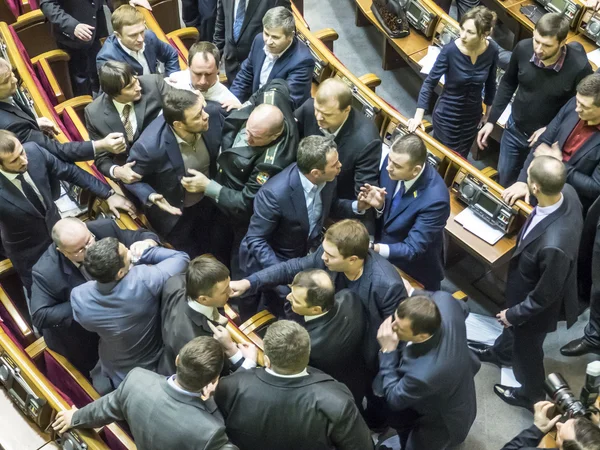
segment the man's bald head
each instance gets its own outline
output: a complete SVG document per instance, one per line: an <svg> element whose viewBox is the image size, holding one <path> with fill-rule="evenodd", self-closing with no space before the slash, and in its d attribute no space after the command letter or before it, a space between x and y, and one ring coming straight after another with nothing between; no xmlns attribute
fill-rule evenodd
<svg viewBox="0 0 600 450"><path fill-rule="evenodd" d="M332 133L338 130L346 120L350 114L352 101L352 93L349 87L342 81L336 78L329 78L320 84L315 96L314 103L314 110L318 125L322 128Z"/></svg>
<svg viewBox="0 0 600 450"><path fill-rule="evenodd" d="M553 157L545 155L541 155L534 158L529 167L528 172L528 184L531 190L534 183L543 195L550 196L554 196L560 194L566 181L566 169L563 162Z"/></svg>
<svg viewBox="0 0 600 450"><path fill-rule="evenodd" d="M248 144L253 147L262 147L268 145L280 136L284 130L284 118L283 114L279 108L273 105L267 104L260 104L252 112L249 117L246 124L246 129Z"/></svg>
<svg viewBox="0 0 600 450"><path fill-rule="evenodd" d="M71 260L78 263L82 262L85 256L85 249L95 241L93 234L89 231L85 223L76 218L66 218L58 221L54 226L52 230L52 239L58 250Z"/></svg>

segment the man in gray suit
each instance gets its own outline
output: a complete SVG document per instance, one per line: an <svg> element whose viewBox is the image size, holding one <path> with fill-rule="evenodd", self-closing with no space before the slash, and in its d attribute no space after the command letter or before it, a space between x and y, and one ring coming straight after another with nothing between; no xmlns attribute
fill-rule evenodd
<svg viewBox="0 0 600 450"><path fill-rule="evenodd" d="M218 382L221 369L223 365L223 351L217 341L210 337L199 337L186 344L179 354L176 374L168 378L140 368L131 371L117 390L79 409L75 408L57 413L53 428L61 434L72 428L97 428L115 421L125 420L128 424L138 448L148 450L234 450L238 448L229 443L221 415L210 397Z"/></svg>
<svg viewBox="0 0 600 450"><path fill-rule="evenodd" d="M117 388L129 371L136 367L140 367L150 370L156 370L162 349L159 314L160 296L163 286L169 277L184 272L190 259L186 253L167 249L157 246L149 246L143 253L137 264L133 265L130 251L115 238L110 237L99 240L88 249L83 263L86 270L95 281L90 281L75 288L71 291L71 302L74 319L87 330L100 335L99 349L100 367L92 375L94 387L102 394Z"/></svg>
<svg viewBox="0 0 600 450"><path fill-rule="evenodd" d="M140 176L131 169L135 162L126 163L131 145L135 142L142 132L162 111L162 96L172 89L160 75L152 74L137 76L133 68L126 63L118 61L108 61L99 69L99 76L102 93L91 103L85 107L85 120L90 139L95 140L102 139L112 132L121 132L126 142L127 151L116 155L108 152L101 152L96 155L95 164L99 171L105 176L128 184L140 180Z"/></svg>

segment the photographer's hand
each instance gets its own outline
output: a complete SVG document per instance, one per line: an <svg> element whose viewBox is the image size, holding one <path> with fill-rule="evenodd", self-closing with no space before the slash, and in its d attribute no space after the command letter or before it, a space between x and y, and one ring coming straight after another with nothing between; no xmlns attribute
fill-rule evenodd
<svg viewBox="0 0 600 450"><path fill-rule="evenodd" d="M545 434L549 432L561 418L560 414L550 420L548 417L549 410L554 407L553 403L549 401L539 401L534 406L534 418L533 423L539 430Z"/></svg>

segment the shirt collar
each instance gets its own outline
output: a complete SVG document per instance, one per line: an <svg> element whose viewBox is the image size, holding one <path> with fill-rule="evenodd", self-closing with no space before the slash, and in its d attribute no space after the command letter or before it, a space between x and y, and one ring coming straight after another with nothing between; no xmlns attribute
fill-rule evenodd
<svg viewBox="0 0 600 450"><path fill-rule="evenodd" d="M535 65L540 68L545 69L549 69L558 72L560 71L564 63L566 56L567 50L567 46L565 45L560 49L561 53L558 59L552 64L547 66L536 56L535 51L530 61Z"/></svg>
<svg viewBox="0 0 600 450"><path fill-rule="evenodd" d="M137 51L133 51L125 46L119 38L117 38L117 40L119 44L124 51L131 56L136 59L141 56L140 55L141 53L142 57L145 50L145 41L144 43L141 50L136 52Z"/></svg>
<svg viewBox="0 0 600 450"><path fill-rule="evenodd" d="M19 173L12 173L6 172L1 169L0 170L0 174L4 175L8 180L12 182L13 181L18 177Z"/></svg>
<svg viewBox="0 0 600 450"><path fill-rule="evenodd" d="M302 372L295 374L290 375L286 375L280 374L275 372L269 368L265 368L265 371L270 374L276 377L285 378L299 378L304 376L308 376L308 373L306 367Z"/></svg>
<svg viewBox="0 0 600 450"><path fill-rule="evenodd" d="M319 314L308 316L304 316L305 323L319 318L322 317L328 313L328 311Z"/></svg>
<svg viewBox="0 0 600 450"><path fill-rule="evenodd" d="M316 185L311 182L302 172L298 171L303 189L304 190L306 194L310 194L316 186L316 189L317 193L321 191L326 183L323 183Z"/></svg>
<svg viewBox="0 0 600 450"><path fill-rule="evenodd" d="M190 146L190 145L193 146L196 142L200 134L197 134L195 139L194 143L191 144L186 141L179 136L173 128L169 126L171 129L175 137L176 141L178 145L184 144Z"/></svg>
<svg viewBox="0 0 600 450"><path fill-rule="evenodd" d="M405 191L406 192L408 192L411 188L422 175L426 167L427 161L426 161L423 166L421 170L417 175L417 176L410 180L406 181L404 181Z"/></svg>
<svg viewBox="0 0 600 450"><path fill-rule="evenodd" d="M294 41L295 38L293 38L290 43L281 53L277 54L273 54L268 51L268 48L265 43L263 50L266 56L266 58L275 61L281 57L291 46Z"/></svg>
<svg viewBox="0 0 600 450"><path fill-rule="evenodd" d="M130 105L132 109L134 107L133 102L129 102L124 104L112 99L112 101L119 115L122 115L124 109L126 105Z"/></svg>
<svg viewBox="0 0 600 450"><path fill-rule="evenodd" d="M563 203L564 201L564 197L561 192L561 197L559 201L552 205L547 206L543 207L538 205L536 208L536 217L543 216L547 216L553 213L558 210Z"/></svg>
<svg viewBox="0 0 600 450"><path fill-rule="evenodd" d="M199 393L188 391L182 388L175 382L176 376L177 375L173 375L167 379L167 383L174 389L179 392L185 395L187 395L191 397L201 398L201 394Z"/></svg>
<svg viewBox="0 0 600 450"><path fill-rule="evenodd" d="M336 138L340 131L341 130L348 119L349 117L349 113L348 115L344 121L342 123L337 129L337 130L333 132L329 132L328 130L321 128L320 129L323 134L327 137L328 136L332 136L330 137Z"/></svg>
<svg viewBox="0 0 600 450"><path fill-rule="evenodd" d="M190 308L206 317L208 319L214 322L214 316L215 312L219 314L219 318L223 317L219 313L217 308L203 305L193 300L188 297L187 301ZM228 323L219 321L220 325L225 325Z"/></svg>

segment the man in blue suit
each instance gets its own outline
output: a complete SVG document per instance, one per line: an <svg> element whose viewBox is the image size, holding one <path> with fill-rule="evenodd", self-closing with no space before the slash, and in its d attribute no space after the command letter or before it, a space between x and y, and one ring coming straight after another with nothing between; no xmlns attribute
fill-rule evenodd
<svg viewBox="0 0 600 450"><path fill-rule="evenodd" d="M118 217L117 207L132 213L136 210L130 202L110 189L110 187L74 165L63 162L35 143L31 142L22 145L13 133L0 129L0 233L5 251L29 294L31 287L31 269L51 243L50 234L53 226L61 217L53 200L51 187L54 181L58 179L67 181L91 192L101 198L106 199L111 210Z"/></svg>
<svg viewBox="0 0 600 450"><path fill-rule="evenodd" d="M129 5L123 5L116 9L112 15L111 20L114 34L107 38L98 55L96 61L98 69L105 63L111 60L124 62L132 66L137 75L147 75L157 73L157 65L159 61L165 65L165 72L167 76L180 70L177 52L172 46L158 39L152 31L146 29L144 17L136 8Z"/></svg>
<svg viewBox="0 0 600 450"><path fill-rule="evenodd" d="M185 90L173 89L163 97L163 114L150 123L132 147L127 162L136 162L132 169L142 177L141 181L126 185L127 189L133 193L145 207L145 214L155 230L176 248L187 252L191 258L211 251L209 234L214 206L200 191L200 182L204 179L199 174L212 178L216 175L216 161L219 150L223 118L219 113L220 106L211 102L207 104L201 94Z"/></svg>
<svg viewBox="0 0 600 450"><path fill-rule="evenodd" d="M441 177L433 167L427 163L427 151L424 143L418 136L411 134L399 138L392 144L390 152L384 161L387 170L381 170L380 181L381 188L369 186L362 190L373 193L377 200L370 204L375 207L378 215L375 250L389 261L424 285L425 289L435 291L440 289L440 283L443 278L443 231L450 213L450 201L448 189Z"/></svg>
<svg viewBox="0 0 600 450"><path fill-rule="evenodd" d="M283 261L302 256L317 248L321 243L323 226L328 217L344 218L355 217L369 207L366 203L337 198L335 180L341 169L335 142L322 136L310 136L301 141L298 148L297 161L269 180L258 192L254 202L254 212L247 232L241 243L239 256L241 271L248 275ZM277 298L268 299L267 303L275 308L274 312L278 314L289 289L283 289Z"/></svg>
<svg viewBox="0 0 600 450"><path fill-rule="evenodd" d="M248 100L252 94L265 84L276 78L285 79L288 85L294 108L299 108L310 96L312 75L315 63L307 46L295 37L295 22L292 11L282 6L269 9L263 19L263 33L256 36L252 44L248 58L243 62L240 70L234 80L230 90L242 103Z"/></svg>
<svg viewBox="0 0 600 450"><path fill-rule="evenodd" d="M107 393L118 387L129 371L136 367L141 367L148 370L156 370L162 350L162 342L160 322L160 296L164 285L171 276L185 272L190 258L184 253L149 244L142 254L137 264L133 265L131 251L115 238L107 237L96 242L87 250L83 265L93 280L76 287L71 291L71 304L74 318L83 328L100 336L99 349L100 364L99 373L95 369L92 375L94 387L102 394Z"/></svg>
<svg viewBox="0 0 600 450"><path fill-rule="evenodd" d="M588 76L578 83L576 90L578 94L563 106L532 149L520 173L518 181L504 191L503 198L512 205L519 197L529 201L529 191L527 185L527 172L535 156L546 154L563 161L567 169L567 183L574 187L583 206L584 214L591 205L600 195L600 74L596 73Z"/></svg>

